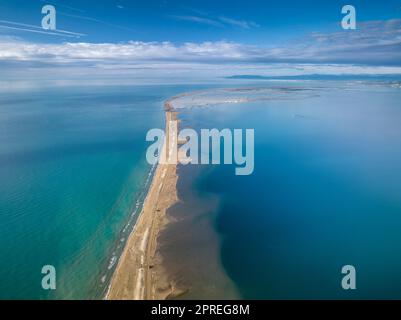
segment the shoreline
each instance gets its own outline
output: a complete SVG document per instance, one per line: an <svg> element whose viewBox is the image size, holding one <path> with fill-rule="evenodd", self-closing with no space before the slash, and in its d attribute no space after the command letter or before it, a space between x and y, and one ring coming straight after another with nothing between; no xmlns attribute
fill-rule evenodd
<svg viewBox="0 0 401 320"><path fill-rule="evenodd" d="M171 97L164 102L165 122L165 142L162 148L162 152L168 159L172 156L177 159L176 163L158 163L156 168L139 216L129 236L110 281L104 299L109 300L162 300L179 297L187 292L188 288L178 283L176 277L171 277L163 264L162 256L158 249L158 237L170 222L174 222L172 218L167 215L167 211L179 201L177 185L179 177L177 173L180 155L179 151L175 154L171 154L173 150L169 150L170 144L177 148L183 141L178 141L179 123L178 115L180 107L173 107L172 102L184 98L207 92L211 89L187 92ZM245 101L225 99L224 103L237 104ZM224 92L232 92L243 91L243 89L224 88ZM177 128L170 128L169 121L177 121ZM170 134L175 141L169 141ZM216 105L223 101L213 101ZM171 129L178 131L170 133ZM192 97L191 104L195 103Z"/></svg>
<svg viewBox="0 0 401 320"><path fill-rule="evenodd" d="M162 300L179 297L187 292L188 288L177 283L177 279L171 277L163 264L162 257L158 249L158 238L167 225L175 219L167 216L167 211L179 201L177 183L179 178L177 173L179 161L175 164L158 163L156 168L139 216L129 236L112 276L107 290L104 299L109 300ZM177 121L177 132L172 134L176 141L172 141L177 148L182 141L178 141L179 121L178 116L180 107L173 107L171 102L184 98L207 92L211 89L185 92L171 97L164 102L165 122L165 141L162 152L169 158L171 154L169 137L170 131L169 121ZM226 89L225 92L235 92L242 89ZM244 101L230 100L224 103L239 103ZM173 156L178 160L180 156L179 152ZM218 100L216 104L223 103Z"/></svg>
<svg viewBox="0 0 401 320"><path fill-rule="evenodd" d="M178 201L177 190L176 186L178 181L177 168L177 164L158 163L154 174L139 217L129 237L112 277L106 294L105 299L110 300L143 300L166 299L180 294L180 290L175 289L174 283L170 283L165 272L163 271L159 256L157 254L157 239L160 232L169 222L166 213L168 209ZM177 112L173 110L170 102L178 97L172 97L164 103L165 117L165 130L166 138L162 151L168 154L170 142L168 139L170 135L168 122L177 120ZM177 141L172 141L172 143L177 143Z"/></svg>

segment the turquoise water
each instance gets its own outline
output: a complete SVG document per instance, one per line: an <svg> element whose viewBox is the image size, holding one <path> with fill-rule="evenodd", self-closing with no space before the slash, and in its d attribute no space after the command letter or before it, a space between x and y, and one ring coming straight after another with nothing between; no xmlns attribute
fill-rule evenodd
<svg viewBox="0 0 401 320"><path fill-rule="evenodd" d="M204 166L192 185L201 195L213 194L221 199L219 207L213 215L213 223L221 241L220 256L224 268L237 287L243 298L269 299L308 299L401 298L401 89L384 84L335 82L303 82L275 85L286 90L290 87L312 92L312 97L296 99L296 93L291 98L250 103L219 105L196 109L183 113L184 121L199 128L255 128L255 171L251 176L235 176L233 166ZM352 264L356 269L356 290L346 291L341 288L341 267Z"/></svg>
<svg viewBox="0 0 401 320"><path fill-rule="evenodd" d="M0 298L45 299L75 299L102 298L119 254L136 217L140 203L145 194L151 168L146 162L146 132L151 128L164 128L163 100L187 88L185 87L153 86L93 86L85 85L38 88L17 88L0 94ZM43 265L52 265L56 268L57 288L54 292L41 289L41 270Z"/></svg>

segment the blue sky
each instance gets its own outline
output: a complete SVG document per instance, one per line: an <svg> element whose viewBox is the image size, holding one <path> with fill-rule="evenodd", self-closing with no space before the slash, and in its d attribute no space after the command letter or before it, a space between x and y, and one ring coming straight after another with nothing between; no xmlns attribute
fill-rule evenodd
<svg viewBox="0 0 401 320"><path fill-rule="evenodd" d="M401 0L358 0L344 1L332 0L328 1L318 0L248 0L244 1L208 0L197 1L189 0L141 0L102 0L98 1L66 0L43 1L39 0L0 0L0 20L11 21L40 26L42 5L52 4L56 7L58 28L84 34L87 34L79 40L90 42L117 42L133 40L146 41L198 42L226 40L249 44L255 44L269 46L315 31L323 32L338 30L341 17L341 7L346 4L353 4L357 10L358 21L383 20L401 18ZM11 34L35 41L52 42L72 40L66 38L42 35L14 30L1 30L2 33Z"/></svg>
<svg viewBox="0 0 401 320"><path fill-rule="evenodd" d="M103 70L113 67L122 69L135 66L135 70L145 66L155 68L170 65L172 70L179 65L190 70L200 64L235 65L239 70L248 63L251 71L274 64L282 64L284 70L289 65L321 65L323 71L332 70L335 63L344 72L344 65L353 66L354 72L362 72L360 65L380 67L401 67L401 0L352 0L348 1L284 0L247 0L237 1L149 0L145 1L113 0L94 1L74 0L0 0L0 67L14 68L20 65L33 67L70 66L70 68L99 67ZM41 8L46 4L55 5L57 12L57 29L72 33L54 32L50 33L41 29ZM342 17L341 9L346 3L355 6L357 14L357 30L343 30L340 25ZM398 73L398 68L386 71Z"/></svg>

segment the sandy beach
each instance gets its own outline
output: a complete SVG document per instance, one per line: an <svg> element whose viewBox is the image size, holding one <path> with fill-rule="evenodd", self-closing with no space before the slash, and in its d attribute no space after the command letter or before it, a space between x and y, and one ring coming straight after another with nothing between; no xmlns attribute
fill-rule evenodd
<svg viewBox="0 0 401 320"><path fill-rule="evenodd" d="M166 212L178 202L178 166L174 163L161 161L157 166L141 212L136 224L129 237L112 278L105 298L111 300L154 300L170 299L182 296L192 297L197 291L202 296L217 298L222 297L235 299L239 297L234 286L221 269L218 247L219 240L208 222L202 223L198 222L196 227L190 224L191 234L179 239L175 236L170 236L168 242L176 249L173 253L162 244L167 242L164 236L164 243L157 243L164 231L172 231L182 235L182 230L169 229L170 223L175 222L176 218ZM166 101L164 105L166 122L165 129L166 138L162 153L166 155L168 160L185 158L187 156L175 153L178 145L185 142L178 140L179 121L177 117L182 104L199 106L223 103L220 99L206 99L202 96L196 101L197 94L208 93L202 90L184 93L173 97ZM188 211L193 213L192 218L198 219L203 215L202 210L213 211L212 207L208 208L200 207L198 211L193 208L184 209L188 219ZM203 272L197 271L198 276L189 275L202 264L198 260L202 257L210 262L203 266ZM169 260L179 261L181 257L176 257L177 252L189 258L183 260L177 265L173 262L167 263L163 258L169 257ZM207 273L212 279L213 285L200 284L202 278ZM193 246L188 252L185 244L192 244L198 250L194 256ZM178 228L188 229L184 218ZM228 101L224 99L224 103L239 103L236 99ZM177 127L169 125L171 121L177 121ZM207 243L203 243L204 235L208 238ZM194 293L193 289L193 285L198 286ZM212 198L208 203L213 204ZM179 220L183 219L182 215Z"/></svg>
<svg viewBox="0 0 401 320"><path fill-rule="evenodd" d="M128 240L125 248L121 256L117 267L112 278L106 299L115 300L136 300L165 299L173 296L179 293L174 286L174 283L170 283L162 269L160 258L157 255L157 239L158 235L168 222L166 211L169 208L178 200L176 187L177 181L177 164L169 164L159 163L153 177L153 180L144 203L142 211ZM169 146L173 146L177 141L169 141L169 122L176 120L177 114L171 109L170 100L165 102L166 126L166 140L163 147L168 149L162 151L169 155L171 151ZM176 132L173 136L177 137Z"/></svg>

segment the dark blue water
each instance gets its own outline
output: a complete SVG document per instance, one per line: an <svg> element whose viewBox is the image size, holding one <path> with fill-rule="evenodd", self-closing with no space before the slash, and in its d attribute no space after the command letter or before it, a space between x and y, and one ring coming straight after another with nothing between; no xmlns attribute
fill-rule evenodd
<svg viewBox="0 0 401 320"><path fill-rule="evenodd" d="M195 109L183 113L184 120L198 128L255 128L255 172L249 176L235 176L234 166L207 166L193 184L200 193L218 195L221 204L213 221L221 242L221 261L227 273L236 284L243 298L261 299L354 298L401 298L401 90L384 85L338 82L308 82L297 86L314 91L310 98L269 101ZM353 265L356 269L357 289L348 291L341 289L341 270L344 265Z"/></svg>

